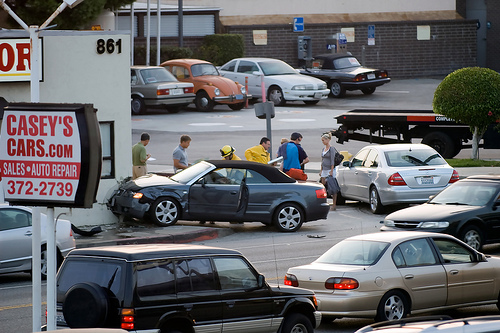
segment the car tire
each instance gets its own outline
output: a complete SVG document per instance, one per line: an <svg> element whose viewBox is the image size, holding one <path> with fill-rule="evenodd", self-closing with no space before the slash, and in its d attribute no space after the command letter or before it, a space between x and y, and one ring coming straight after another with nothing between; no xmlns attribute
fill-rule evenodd
<svg viewBox="0 0 500 333"><path fill-rule="evenodd" d="M374 93L376 89L375 87L370 87L372 88L365 88L361 89L362 93L366 95L369 95Z"/></svg>
<svg viewBox="0 0 500 333"><path fill-rule="evenodd" d="M456 154L456 149L457 151L456 145L452 138L445 133L436 131L427 134L424 136L421 142L433 148L444 158L453 158Z"/></svg>
<svg viewBox="0 0 500 333"><path fill-rule="evenodd" d="M378 306L377 310L377 314L375 318L376 321L385 321L398 320L404 318L408 315L409 311L409 303L406 297L402 292L398 291L390 291L383 296Z"/></svg>
<svg viewBox="0 0 500 333"><path fill-rule="evenodd" d="M40 269L42 281L47 279L47 249L46 245L42 245L41 250L41 269ZM56 272L62 263L62 259L58 252L56 255ZM33 269L32 267L31 274L32 275L33 273Z"/></svg>
<svg viewBox="0 0 500 333"><path fill-rule="evenodd" d="M284 318L280 332L283 333L313 333L314 329L312 324L310 320L304 315L300 313L291 313Z"/></svg>
<svg viewBox="0 0 500 333"><path fill-rule="evenodd" d="M286 104L286 100L285 99L281 88L277 86L271 86L268 91L268 100L274 103L275 106L282 106Z"/></svg>
<svg viewBox="0 0 500 333"><path fill-rule="evenodd" d="M131 111L132 115L137 115L142 114L145 112L146 108L146 106L142 98L137 96L133 96L131 102Z"/></svg>
<svg viewBox="0 0 500 333"><path fill-rule="evenodd" d="M274 223L276 227L279 231L286 232L294 232L300 229L304 219L304 215L301 208L297 205L293 203L286 203L279 206L276 210L274 216Z"/></svg>
<svg viewBox="0 0 500 333"><path fill-rule="evenodd" d="M482 247L484 243L483 232L477 226L473 225L466 225L462 230L460 233L460 238L463 242L467 244L473 248L478 251L481 251Z"/></svg>
<svg viewBox="0 0 500 333"><path fill-rule="evenodd" d="M330 91L333 97L338 98L344 97L346 92L345 88L337 81L332 81L330 84Z"/></svg>
<svg viewBox="0 0 500 333"><path fill-rule="evenodd" d="M229 108L234 111L238 111L242 109L245 105L245 104L243 101L242 103L230 104L228 104Z"/></svg>
<svg viewBox="0 0 500 333"><path fill-rule="evenodd" d="M106 320L109 312L109 304L110 304L108 295L104 288L95 283L86 282L88 283L79 283L74 285L66 292L63 304L63 313L65 321L70 328L84 328L105 327Z"/></svg>
<svg viewBox="0 0 500 333"><path fill-rule="evenodd" d="M384 208L380 200L380 195L379 197L378 191L375 186L370 187L369 198L370 209L373 214L378 214L382 213Z"/></svg>
<svg viewBox="0 0 500 333"><path fill-rule="evenodd" d="M178 220L180 216L181 210L180 204L175 199L168 197L164 197L156 200L152 205L150 209L150 214L153 221L156 225L164 227L174 225Z"/></svg>
<svg viewBox="0 0 500 333"><path fill-rule="evenodd" d="M318 104L320 100L314 100L312 101L305 101L303 102L307 105L314 105Z"/></svg>
<svg viewBox="0 0 500 333"><path fill-rule="evenodd" d="M195 101L195 105L198 111L203 112L209 112L213 110L215 104L206 91L200 90L196 95Z"/></svg>

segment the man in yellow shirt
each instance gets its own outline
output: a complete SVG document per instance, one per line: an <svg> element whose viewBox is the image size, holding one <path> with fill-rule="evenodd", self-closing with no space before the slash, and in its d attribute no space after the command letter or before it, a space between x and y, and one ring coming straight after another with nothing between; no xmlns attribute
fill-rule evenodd
<svg viewBox="0 0 500 333"><path fill-rule="evenodd" d="M240 160L242 159L235 154L234 155L235 148L229 145L224 145L220 150L220 154L221 152L222 159L229 160Z"/></svg>
<svg viewBox="0 0 500 333"><path fill-rule="evenodd" d="M270 139L266 137L262 137L260 141L260 144L253 147L249 148L245 151L245 156L248 161L252 161L261 163L266 164L270 161L270 154L268 151L271 145Z"/></svg>

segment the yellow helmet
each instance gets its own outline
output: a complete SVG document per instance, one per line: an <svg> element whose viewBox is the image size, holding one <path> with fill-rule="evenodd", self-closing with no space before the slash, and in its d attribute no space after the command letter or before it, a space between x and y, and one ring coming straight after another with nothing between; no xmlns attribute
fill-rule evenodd
<svg viewBox="0 0 500 333"><path fill-rule="evenodd" d="M224 145L220 150L221 155L222 157L226 157L234 153L235 149L235 148L229 145Z"/></svg>

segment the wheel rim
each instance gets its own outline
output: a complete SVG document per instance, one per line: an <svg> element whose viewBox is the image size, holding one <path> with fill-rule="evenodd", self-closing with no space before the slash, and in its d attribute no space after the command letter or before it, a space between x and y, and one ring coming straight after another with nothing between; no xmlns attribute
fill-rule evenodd
<svg viewBox="0 0 500 333"><path fill-rule="evenodd" d="M297 324L293 326L293 328L289 331L292 333L308 333L306 326L301 323L297 323Z"/></svg>
<svg viewBox="0 0 500 333"><path fill-rule="evenodd" d="M175 203L169 200L165 200L167 201L162 201L156 206L155 211L155 216L158 221L164 224L169 224L175 221L178 215L178 209Z"/></svg>
<svg viewBox="0 0 500 333"><path fill-rule="evenodd" d="M301 214L300 212L297 208L290 206L281 209L278 215L278 224L285 230L293 230L297 228L300 224L301 220Z"/></svg>
<svg viewBox="0 0 500 333"><path fill-rule="evenodd" d="M372 211L376 211L376 210L378 207L378 198L377 193L375 189L372 189L371 191L370 200L370 204Z"/></svg>
<svg viewBox="0 0 500 333"><path fill-rule="evenodd" d="M399 297L395 295L394 295L390 297L389 297L385 303L384 306L384 313L387 320L398 320L402 318L404 313L404 305L403 300Z"/></svg>
<svg viewBox="0 0 500 333"><path fill-rule="evenodd" d="M282 101L283 100L283 96L281 91L277 89L272 89L270 93L270 99L275 105L279 105Z"/></svg>
<svg viewBox="0 0 500 333"><path fill-rule="evenodd" d="M139 114L141 109L141 101L137 99L133 99L131 103L132 111L135 114Z"/></svg>
<svg viewBox="0 0 500 333"><path fill-rule="evenodd" d="M481 238L479 234L476 230L469 230L464 236L464 242L470 246L477 250L479 250L481 242Z"/></svg>
<svg viewBox="0 0 500 333"><path fill-rule="evenodd" d="M43 249L42 248L41 255L41 274L44 276L48 275L47 274L47 250Z"/></svg>
<svg viewBox="0 0 500 333"><path fill-rule="evenodd" d="M335 82L333 84L332 82L331 89L331 93L335 96L339 96L341 91L341 88L339 83Z"/></svg>

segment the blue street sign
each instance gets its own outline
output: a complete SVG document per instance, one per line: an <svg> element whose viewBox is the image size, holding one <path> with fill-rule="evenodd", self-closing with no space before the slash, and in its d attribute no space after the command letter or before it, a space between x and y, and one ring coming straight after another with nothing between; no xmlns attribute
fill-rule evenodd
<svg viewBox="0 0 500 333"><path fill-rule="evenodd" d="M304 30L304 18L302 17L294 17L293 22L293 32L303 32Z"/></svg>

